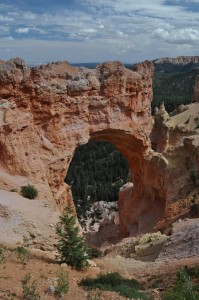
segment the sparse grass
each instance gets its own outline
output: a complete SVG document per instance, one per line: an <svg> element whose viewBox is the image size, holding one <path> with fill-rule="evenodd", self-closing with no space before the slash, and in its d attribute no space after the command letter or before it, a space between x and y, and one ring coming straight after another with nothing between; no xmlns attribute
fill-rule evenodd
<svg viewBox="0 0 199 300"><path fill-rule="evenodd" d="M32 281L31 283L31 278L30 274L26 274L21 281L23 291L23 295L24 299L31 300L40 300L40 296L36 291L36 281Z"/></svg>
<svg viewBox="0 0 199 300"><path fill-rule="evenodd" d="M97 293L93 295L90 293L87 294L87 300L101 300L102 298L101 299L102 293L101 291L97 291Z"/></svg>
<svg viewBox="0 0 199 300"><path fill-rule="evenodd" d="M15 251L17 255L17 259L23 264L25 265L30 259L31 258L31 254L30 254L29 250L28 250L22 246L17 247L14 251Z"/></svg>
<svg viewBox="0 0 199 300"><path fill-rule="evenodd" d="M0 249L0 263L4 261L5 260L4 251L1 247Z"/></svg>
<svg viewBox="0 0 199 300"><path fill-rule="evenodd" d="M114 291L125 297L132 298L147 299L145 295L140 290L142 289L142 285L137 281L133 279L126 279L122 277L119 273L115 272L111 273L100 273L95 279L87 277L87 278L81 280L80 285L84 286L89 289L96 289L110 291Z"/></svg>
<svg viewBox="0 0 199 300"><path fill-rule="evenodd" d="M61 297L67 294L69 290L69 275L67 271L62 268L61 269L58 274L57 285L55 288L55 295L59 296L60 297Z"/></svg>
<svg viewBox="0 0 199 300"><path fill-rule="evenodd" d="M22 186L21 189L21 195L26 198L30 199L34 199L36 198L38 194L38 190L33 186L29 184L25 186Z"/></svg>

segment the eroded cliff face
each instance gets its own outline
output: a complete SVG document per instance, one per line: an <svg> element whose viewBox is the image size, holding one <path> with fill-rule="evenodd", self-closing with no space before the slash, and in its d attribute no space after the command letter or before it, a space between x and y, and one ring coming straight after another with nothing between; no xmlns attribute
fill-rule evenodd
<svg viewBox="0 0 199 300"><path fill-rule="evenodd" d="M86 143L90 140L106 140L112 142L127 159L133 174L133 187L119 199L120 230L122 236L150 231L157 222L162 219L166 205L175 198L177 192L173 194L172 174L176 175L172 168L172 172L168 171L170 167L167 158L151 149L150 135L153 123L151 115L152 85L153 64L147 61L137 65L133 71L126 69L120 62L108 62L98 66L95 70L71 67L67 62L53 63L30 69L22 59L14 59L0 64L0 188L7 190L14 188L20 189L23 184L32 183L39 191L39 197L48 201L61 209L68 203L72 203L70 188L64 182L67 171L75 150L78 145Z"/></svg>
<svg viewBox="0 0 199 300"><path fill-rule="evenodd" d="M156 64L159 64L170 63L178 65L185 65L189 63L191 63L198 64L199 62L199 56L179 56L174 58L170 57L166 57L157 59L153 62Z"/></svg>

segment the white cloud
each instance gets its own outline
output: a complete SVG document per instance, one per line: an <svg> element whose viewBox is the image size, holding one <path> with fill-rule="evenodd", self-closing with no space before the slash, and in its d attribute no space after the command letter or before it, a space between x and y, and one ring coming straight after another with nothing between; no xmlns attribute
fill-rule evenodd
<svg viewBox="0 0 199 300"><path fill-rule="evenodd" d="M29 28L27 27L23 27L25 28L19 28L15 30L17 33L28 33L29 32Z"/></svg>
<svg viewBox="0 0 199 300"><path fill-rule="evenodd" d="M86 28L82 29L82 32L87 33L94 33L97 31L95 29L91 28Z"/></svg>
<svg viewBox="0 0 199 300"><path fill-rule="evenodd" d="M191 28L173 29L169 31L162 28L158 28L153 32L153 36L156 37L158 37L166 41L168 41L174 43L186 43L184 44L191 43L199 43L199 30Z"/></svg>
<svg viewBox="0 0 199 300"><path fill-rule="evenodd" d="M5 38L4 36L12 36L13 32L22 33L29 33L28 37L30 38L34 36L39 45L36 52L30 55L39 55L43 52L40 39L44 39L49 41L49 46L54 49L55 45L65 40L66 44L65 59L72 57L74 58L72 46L80 48L83 47L86 53L90 53L89 57L94 60L104 57L104 60L111 59L122 59L130 61L142 58L155 58L159 56L178 55L184 50L190 50L190 55L194 55L198 51L197 46L199 42L198 34L199 14L186 9L190 3L198 4L199 0L170 0L171 5L164 5L170 1L160 0L141 0L137 1L127 0L76 0L76 7L72 10L67 9L67 5L63 5L63 9L58 5L53 12L46 7L44 13L35 13L35 11L23 11L19 10L16 3L19 1L13 1L13 10L10 5L6 12L5 7L0 4L0 37ZM14 44L21 49L21 53L26 56L25 50L23 51L22 44L10 40L10 43ZM18 34L17 39L24 43L28 43L31 40L23 41L24 35ZM76 51L76 61L84 60L80 52L78 57L78 51ZM59 56L61 52L57 51L57 59L61 59ZM188 48L183 45L192 45ZM1 46L6 43L1 41ZM64 52L64 47L60 46ZM98 55L95 59L93 55Z"/></svg>

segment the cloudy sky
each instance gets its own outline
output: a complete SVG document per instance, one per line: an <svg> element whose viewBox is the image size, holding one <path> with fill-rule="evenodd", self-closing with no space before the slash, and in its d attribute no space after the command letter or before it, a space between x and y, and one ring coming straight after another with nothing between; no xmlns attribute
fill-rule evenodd
<svg viewBox="0 0 199 300"><path fill-rule="evenodd" d="M199 0L0 0L0 59L4 60L18 56L24 58L28 63L53 61L58 60L67 60L71 62L101 62L107 60L118 60L131 63L148 59L153 59L166 56L174 57L180 55L199 55Z"/></svg>

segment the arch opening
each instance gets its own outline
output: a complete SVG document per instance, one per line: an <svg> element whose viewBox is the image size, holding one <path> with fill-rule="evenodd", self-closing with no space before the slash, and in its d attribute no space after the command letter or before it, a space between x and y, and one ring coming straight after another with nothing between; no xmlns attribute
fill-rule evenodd
<svg viewBox="0 0 199 300"><path fill-rule="evenodd" d="M119 238L119 222L118 207L117 203L119 190L130 178L130 169L127 161L121 153L111 142L90 140L88 143L78 146L75 151L74 155L69 167L65 181L71 188L73 199L76 209L78 219L80 223L87 235L88 240L93 244L99 245L107 240L113 242Z"/></svg>
<svg viewBox="0 0 199 300"><path fill-rule="evenodd" d="M104 141L103 142L111 142L120 152L126 159L128 163L131 176L130 180L131 184L127 185L120 189L119 195L118 206L119 237L135 236L135 235L148 232L152 232L154 227L163 217L164 213L166 196L164 187L164 182L159 174L159 170L165 167L163 160L151 150L147 141L143 139L142 132L129 132L122 130L107 129L99 131L93 131L90 134L90 143ZM65 181L71 186L71 179ZM81 208L82 203L78 203ZM106 236L106 231L104 231L104 236ZM85 175L83 181L86 181ZM128 182L124 180L122 183ZM85 147L85 145L78 148Z"/></svg>

